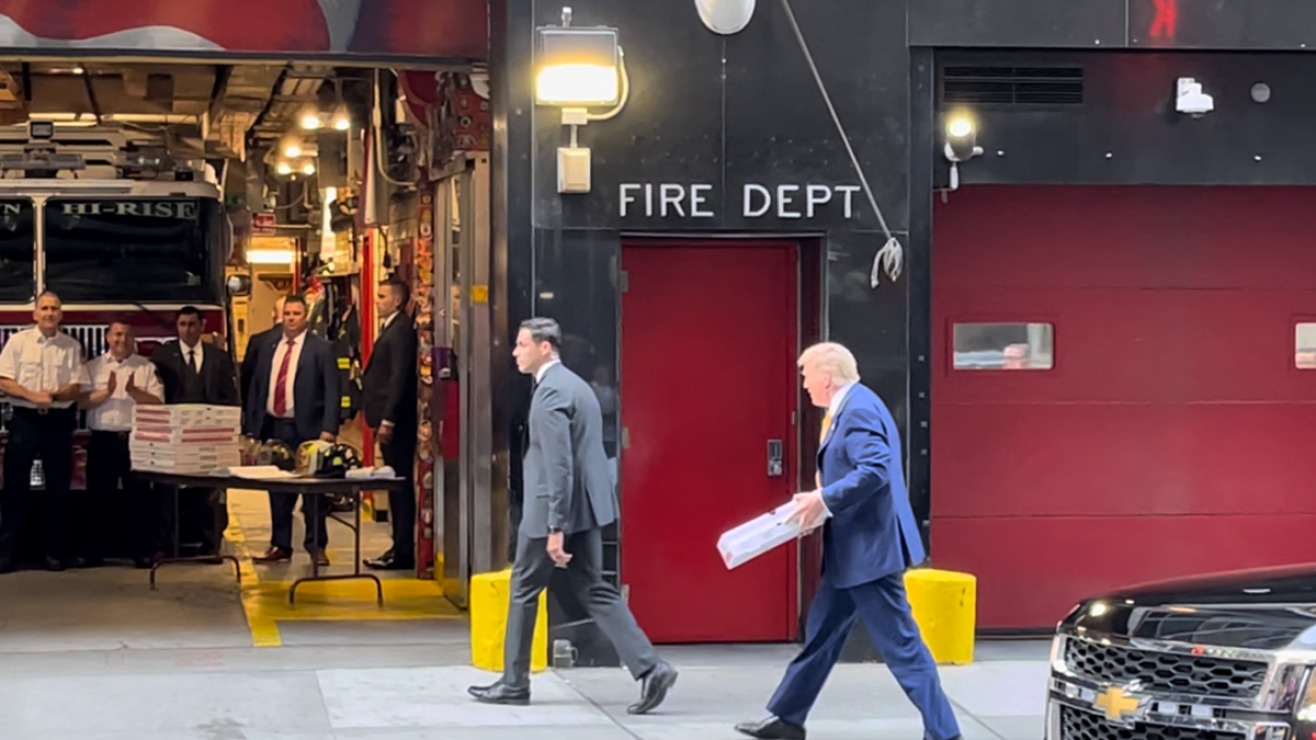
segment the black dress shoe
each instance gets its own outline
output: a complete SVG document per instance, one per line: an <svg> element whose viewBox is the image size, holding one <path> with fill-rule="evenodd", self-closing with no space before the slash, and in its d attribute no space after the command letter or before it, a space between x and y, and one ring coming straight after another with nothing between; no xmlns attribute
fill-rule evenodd
<svg viewBox="0 0 1316 740"><path fill-rule="evenodd" d="M405 560L397 558L391 550L377 558L364 560L364 564L369 568L377 570L384 570L388 571L397 570L415 570L415 564L413 560L407 559Z"/></svg>
<svg viewBox="0 0 1316 740"><path fill-rule="evenodd" d="M806 729L802 726L788 723L774 716L758 722L736 724L735 730L748 736L768 740L806 740Z"/></svg>
<svg viewBox="0 0 1316 740"><path fill-rule="evenodd" d="M264 554L252 557L252 562L263 564L291 561L293 555L292 551L278 547L270 547Z"/></svg>
<svg viewBox="0 0 1316 740"><path fill-rule="evenodd" d="M468 688L468 693L478 701L489 704L525 706L529 704L530 696L529 688L516 688L506 685L501 680L491 685L482 687L474 686Z"/></svg>
<svg viewBox="0 0 1316 740"><path fill-rule="evenodd" d="M641 695L640 700L627 708L628 713L635 715L648 713L662 703L671 687L675 684L678 673L672 666L664 661L661 661L642 677Z"/></svg>

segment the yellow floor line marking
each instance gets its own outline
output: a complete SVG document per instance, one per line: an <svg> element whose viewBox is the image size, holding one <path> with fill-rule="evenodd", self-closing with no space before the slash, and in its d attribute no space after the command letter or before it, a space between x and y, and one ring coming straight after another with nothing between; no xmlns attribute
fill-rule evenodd
<svg viewBox="0 0 1316 740"><path fill-rule="evenodd" d="M282 645L282 638L275 620L262 613L255 601L257 596L262 590L262 585L253 563L240 520L236 513L230 509L229 525L224 536L231 544L234 553L239 561L239 567L242 579L240 598L253 643L253 647L277 647Z"/></svg>
<svg viewBox="0 0 1316 740"><path fill-rule="evenodd" d="M296 606L288 602L289 589L294 579L278 579L262 580L253 562L237 507L230 507L230 525L225 534L239 560L242 575L241 602L252 637L254 647L277 647L283 644L278 625L279 621L391 621L437 619L465 619L465 614L444 597L440 585L435 581L410 578L382 578L385 604L377 605L374 583L367 580L314 582L299 586ZM286 573L286 566L276 566L270 569Z"/></svg>

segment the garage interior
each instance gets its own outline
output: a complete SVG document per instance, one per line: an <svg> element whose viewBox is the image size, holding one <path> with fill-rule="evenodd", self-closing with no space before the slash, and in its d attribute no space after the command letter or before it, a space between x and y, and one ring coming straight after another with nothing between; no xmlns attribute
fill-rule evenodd
<svg viewBox="0 0 1316 740"><path fill-rule="evenodd" d="M56 143L106 132L119 136L138 152L164 151L174 159L205 159L220 185L235 234L225 277L243 287L232 300L221 338L241 361L248 337L270 326L276 295L316 288L332 298L331 325L342 325L358 377L372 331L374 284L393 273L409 281L415 298L414 313L433 345L451 349L470 304L460 301L462 272L477 238L487 238L487 226L475 226L474 214L487 211L487 190L472 184L488 173L488 88L485 70L469 66L392 69L296 62L215 64L89 59L0 60L0 155L23 151L30 121L54 122ZM417 631L411 641L454 640L453 630L431 628L459 618L460 598L444 598L442 543L444 501L434 499L433 477L460 480L457 456L438 451L422 453L417 472L421 501L418 572L386 572L386 606L377 609L369 582L323 583L298 591L298 609L287 605L287 584L310 571L309 557L299 549L292 563L252 569L249 555L265 550L270 516L263 491L230 491L225 549L241 556L244 579L239 588L229 566L171 566L160 570L160 590L148 591L146 573L112 563L103 568L54 573L27 570L0 578L0 650L26 650L67 639L72 627L88 645L216 643L274 645L321 637L326 625L397 622ZM373 558L390 547L387 495L378 495L366 504L361 556ZM330 521L329 573L352 569L352 532ZM359 417L346 421L339 437L360 450L371 447ZM30 325L30 304L0 305L0 312ZM443 417L422 391L422 419ZM427 323L435 296L441 296L433 327ZM293 541L301 543L302 516L297 514ZM66 325L79 323L76 310L66 310ZM88 346L88 360L105 348Z"/></svg>

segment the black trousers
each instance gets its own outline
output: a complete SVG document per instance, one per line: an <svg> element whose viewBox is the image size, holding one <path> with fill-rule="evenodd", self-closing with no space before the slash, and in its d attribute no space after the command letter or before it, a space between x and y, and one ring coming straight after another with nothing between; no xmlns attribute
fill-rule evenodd
<svg viewBox="0 0 1316 740"><path fill-rule="evenodd" d="M402 490L389 493L389 515L391 520L394 557L401 561L415 561L416 495L414 484ZM413 481L417 439L416 424L400 424L394 428L393 436L389 442L381 445L384 464L393 468L395 474L409 481Z"/></svg>
<svg viewBox="0 0 1316 740"><path fill-rule="evenodd" d="M0 561L13 562L22 533L30 490L31 468L36 458L41 457L45 489L41 494L45 524L44 550L46 557L64 559L68 558L68 504L73 462L72 440L77 417L75 408L42 410L14 407L8 430L3 468L4 488L0 500Z"/></svg>
<svg viewBox="0 0 1316 740"><path fill-rule="evenodd" d="M304 546L308 552L326 549L328 544L327 519L329 504L323 495L302 495L302 508L306 527ZM299 494L273 493L269 493L272 527L271 546L292 551L293 514ZM295 452L303 442L292 420L267 418L262 433L262 438L278 440L287 445ZM315 527L312 522L318 523L318 542L313 539Z"/></svg>
<svg viewBox="0 0 1316 740"><path fill-rule="evenodd" d="M87 443L85 520L81 544L82 554L91 559L102 559L122 554L137 558L150 557L161 548L164 539L165 501L160 493L132 476L128 432L93 431ZM115 531L109 524L118 519L118 511L125 511L129 517L126 530L128 542L116 542L111 538Z"/></svg>

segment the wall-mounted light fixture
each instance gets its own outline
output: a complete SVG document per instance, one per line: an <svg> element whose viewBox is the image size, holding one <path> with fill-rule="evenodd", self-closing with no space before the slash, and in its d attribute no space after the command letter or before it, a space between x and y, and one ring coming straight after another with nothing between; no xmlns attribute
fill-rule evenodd
<svg viewBox="0 0 1316 740"><path fill-rule="evenodd" d="M561 26L540 27L537 31L537 53L535 81L535 98L538 105L561 108L562 124L571 128L570 146L558 148L558 193L584 193L590 191L590 149L578 145L578 128L591 121L606 120L618 114L625 105L629 94L629 81L617 29L606 27L571 27L572 8L563 7ZM613 105L606 114L590 114L588 108Z"/></svg>
<svg viewBox="0 0 1316 740"><path fill-rule="evenodd" d="M959 184L958 163L971 159L982 154L984 150L977 143L977 126L973 118L967 112L953 112L945 119L944 155L950 163L950 175L949 190L956 190Z"/></svg>

